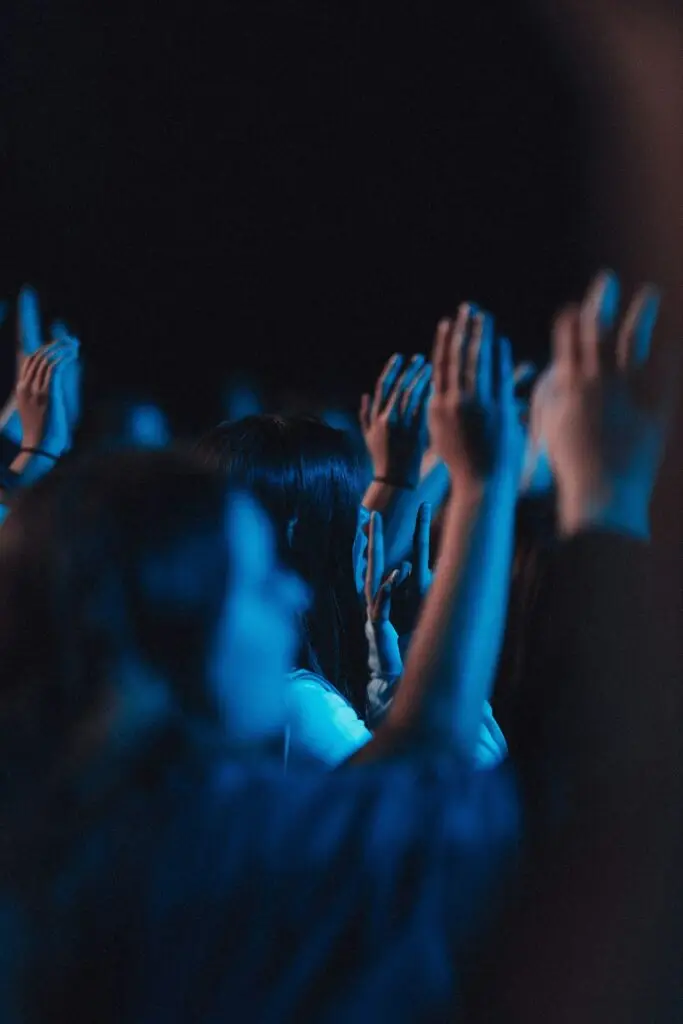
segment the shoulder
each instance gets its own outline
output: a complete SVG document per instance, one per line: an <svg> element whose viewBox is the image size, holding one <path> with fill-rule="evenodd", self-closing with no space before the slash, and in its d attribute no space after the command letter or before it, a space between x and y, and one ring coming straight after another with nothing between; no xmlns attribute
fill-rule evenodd
<svg viewBox="0 0 683 1024"><path fill-rule="evenodd" d="M246 772L238 765L226 771L215 794L218 804L224 804L227 820L234 821L238 804L242 809L236 817L257 827L251 837L260 848L265 837L264 855L306 865L323 858L334 861L336 851L353 850L353 859L365 864L369 872L392 873L406 857L452 865L453 859L469 864L473 878L480 870L487 876L492 863L516 846L520 832L520 805L516 781L508 764L483 773L475 771L453 758L426 756L368 766L345 767L335 772L322 772L294 766L285 776L281 771Z"/></svg>
<svg viewBox="0 0 683 1024"><path fill-rule="evenodd" d="M288 688L290 692L303 692L320 691L332 694L342 700L344 699L335 686L322 676L308 670L302 669L289 672L288 679Z"/></svg>
<svg viewBox="0 0 683 1024"><path fill-rule="evenodd" d="M333 767L344 760L370 739L371 733L350 704L328 681L312 673L299 671L291 674L287 691L287 701L290 731L291 753L305 755Z"/></svg>

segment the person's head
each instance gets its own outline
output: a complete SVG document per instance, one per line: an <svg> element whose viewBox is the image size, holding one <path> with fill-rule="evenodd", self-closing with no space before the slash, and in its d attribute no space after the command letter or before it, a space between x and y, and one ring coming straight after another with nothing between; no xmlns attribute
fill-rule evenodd
<svg viewBox="0 0 683 1024"><path fill-rule="evenodd" d="M301 416L287 417L260 415L217 426L202 438L197 450L206 463L223 471L234 486L248 488L263 504L273 519L282 556L310 587L312 603L303 620L303 641L296 667L315 671L330 681L363 713L367 665L367 652L359 593L360 574L353 558L363 559L363 546L356 543L360 529L360 509L364 486L364 465L352 438L316 419Z"/></svg>
<svg viewBox="0 0 683 1024"><path fill-rule="evenodd" d="M247 496L227 494L225 480L188 456L166 451L126 451L97 456L60 468L17 497L0 532L0 602L4 618L0 641L0 736L12 736L25 752L60 755L80 736L98 731L104 740L128 741L148 725L154 727L168 719L223 726L238 740L255 741L284 724L284 678L296 647L294 624L303 595L301 585L277 566L271 527L264 512Z"/></svg>

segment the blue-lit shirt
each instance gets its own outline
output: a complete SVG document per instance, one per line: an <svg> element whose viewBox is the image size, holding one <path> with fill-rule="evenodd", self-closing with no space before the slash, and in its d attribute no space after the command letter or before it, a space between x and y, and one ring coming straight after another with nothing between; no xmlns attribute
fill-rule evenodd
<svg viewBox="0 0 683 1024"><path fill-rule="evenodd" d="M438 1021L447 1019L458 1003L460 983L494 917L516 856L519 826L517 794L506 768L476 773L445 757L345 769L338 773L289 773L228 763L202 780L174 771L157 784L142 776L95 815L76 813L74 840L50 862L50 840L32 842L37 875L48 872L45 884L15 885L14 892L28 891L23 922L37 944L24 988L34 1005L18 1019L23 1024L57 1020L78 1024L170 1024L229 1021L272 1022ZM5 963L6 993L18 990ZM19 939L22 914L5 913L4 920L15 920ZM66 812L57 805L52 810L61 828ZM17 958L20 940L5 951ZM22 871L32 873L22 856Z"/></svg>
<svg viewBox="0 0 683 1024"><path fill-rule="evenodd" d="M323 678L309 671L300 670L290 673L287 690L289 754L292 759L309 759L331 768L337 766L351 756L372 738L372 734L350 704L334 686Z"/></svg>

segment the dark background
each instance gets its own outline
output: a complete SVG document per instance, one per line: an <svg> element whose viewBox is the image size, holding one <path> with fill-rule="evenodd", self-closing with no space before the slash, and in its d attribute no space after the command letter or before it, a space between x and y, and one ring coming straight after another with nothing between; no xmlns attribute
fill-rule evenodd
<svg viewBox="0 0 683 1024"><path fill-rule="evenodd" d="M82 0L5 0L0 17L1 118L0 129L0 294L9 298L26 279L40 288L49 315L58 313L81 332L94 400L120 393L149 394L165 403L182 429L197 429L216 418L222 382L237 369L256 372L268 383L354 404L392 350L427 350L436 319L470 297L492 308L521 355L545 355L550 315L559 303L580 292L593 268L585 262L582 130L571 93L544 39L521 5L509 0L393 5L307 0L243 0L225 5L122 3L107 7ZM3 329L3 380L10 389L11 331Z"/></svg>

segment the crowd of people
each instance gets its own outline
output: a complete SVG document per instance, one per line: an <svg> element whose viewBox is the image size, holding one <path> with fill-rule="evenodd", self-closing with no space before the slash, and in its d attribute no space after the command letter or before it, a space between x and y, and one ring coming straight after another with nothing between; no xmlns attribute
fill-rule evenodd
<svg viewBox="0 0 683 1024"><path fill-rule="evenodd" d="M656 335L659 293L647 285L625 303L615 273L600 272L581 303L564 307L552 326L552 358L544 372L518 365L490 314L471 302L438 323L430 357L393 355L360 407L358 437L311 417L259 413L215 426L190 446L175 446L154 433L136 445L105 440L79 453L81 346L60 323L42 339L36 294L26 287L18 299L17 383L2 415L2 525L0 529L0 759L0 998L4 1022L329 1021L538 1020L528 992L547 988L563 1017L563 991L579 982L612 999L612 934L624 892L639 886L669 807L676 740L667 721L673 671L661 648L648 580L649 507L666 438L672 399L671 346ZM645 998L663 932L652 906L651 935L627 958ZM576 946L584 929L605 930L603 962L582 961ZM667 977L666 955L654 971Z"/></svg>
<svg viewBox="0 0 683 1024"><path fill-rule="evenodd" d="M0 1020L4 1024L186 1024L240 1021L270 1024L463 1021L470 1024L672 1024L683 1021L683 885L681 682L674 590L661 576L674 560L669 502L652 543L652 501L672 424L681 338L680 9L659 0L533 0L581 95L594 129L595 212L606 264L619 259L623 281L656 280L631 295L613 271L600 271L581 301L568 303L549 326L550 360L543 369L519 363L488 312L470 301L437 323L431 355L392 355L352 424L258 407L236 394L227 421L180 445L159 410L146 403L88 409L81 382L88 351L62 322L42 334L37 294L27 286L17 298L17 376L0 418Z"/></svg>

